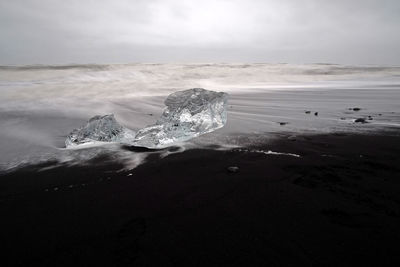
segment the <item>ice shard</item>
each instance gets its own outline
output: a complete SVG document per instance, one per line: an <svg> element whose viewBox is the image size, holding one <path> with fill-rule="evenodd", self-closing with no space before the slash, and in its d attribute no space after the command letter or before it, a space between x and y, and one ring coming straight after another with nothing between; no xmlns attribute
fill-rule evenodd
<svg viewBox="0 0 400 267"><path fill-rule="evenodd" d="M131 143L135 136L135 134L133 131L122 126L116 121L113 114L109 114L111 115L97 116L92 117L82 128L74 129L67 137L65 143L66 147L70 147L86 143L99 142L110 142Z"/></svg>
<svg viewBox="0 0 400 267"><path fill-rule="evenodd" d="M146 127L138 131L132 145L150 148L161 148L166 147L176 142L185 141L206 133L211 132L224 126L227 120L226 107L228 97L227 93L207 90L200 88L190 89L176 92L168 96L164 103L167 106L156 124Z"/></svg>

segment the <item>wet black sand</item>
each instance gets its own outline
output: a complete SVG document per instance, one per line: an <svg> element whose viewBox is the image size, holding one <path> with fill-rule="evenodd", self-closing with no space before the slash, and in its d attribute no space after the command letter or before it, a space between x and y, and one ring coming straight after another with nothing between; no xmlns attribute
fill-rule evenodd
<svg viewBox="0 0 400 267"><path fill-rule="evenodd" d="M0 235L3 266L13 265L28 266L82 266L102 265L109 266L354 266L394 266L400 264L400 137L398 132L367 135L332 134L291 138L284 136L272 143L253 148L300 154L300 158L281 155L269 155L241 151L191 150L161 159L150 157L147 163L131 171L119 171L123 166L107 158L99 158L85 166L68 167L64 166L37 171L45 166L31 166L0 176ZM239 172L227 172L228 166L239 166Z"/></svg>

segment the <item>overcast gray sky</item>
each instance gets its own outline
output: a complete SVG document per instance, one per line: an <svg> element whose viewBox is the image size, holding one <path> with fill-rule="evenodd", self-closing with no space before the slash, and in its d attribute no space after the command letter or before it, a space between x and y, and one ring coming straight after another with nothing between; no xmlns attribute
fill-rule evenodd
<svg viewBox="0 0 400 267"><path fill-rule="evenodd" d="M8 0L0 0L0 64L38 64L95 63L164 62L274 62L303 63L321 62L351 64L377 64L400 65L400 0L233 0L229 1L207 0L188 1L180 0Z"/></svg>

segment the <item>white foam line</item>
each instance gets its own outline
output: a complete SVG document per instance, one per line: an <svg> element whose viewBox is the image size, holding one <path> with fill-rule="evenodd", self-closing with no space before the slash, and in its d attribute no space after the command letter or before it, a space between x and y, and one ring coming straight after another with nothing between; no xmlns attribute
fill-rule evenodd
<svg viewBox="0 0 400 267"><path fill-rule="evenodd" d="M255 150L239 149L239 151L254 153L259 153L269 155L279 155L290 156L300 158L301 156L297 154L291 153L277 152L269 150L268 151L260 150Z"/></svg>

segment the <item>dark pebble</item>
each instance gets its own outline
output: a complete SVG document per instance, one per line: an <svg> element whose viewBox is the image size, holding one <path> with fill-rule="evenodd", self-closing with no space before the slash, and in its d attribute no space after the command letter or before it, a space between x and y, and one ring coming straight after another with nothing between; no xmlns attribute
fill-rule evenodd
<svg viewBox="0 0 400 267"><path fill-rule="evenodd" d="M359 118L354 121L357 123L367 123L367 121L363 118Z"/></svg>
<svg viewBox="0 0 400 267"><path fill-rule="evenodd" d="M235 166L231 166L227 168L227 171L231 173L235 173L239 172L239 167Z"/></svg>

